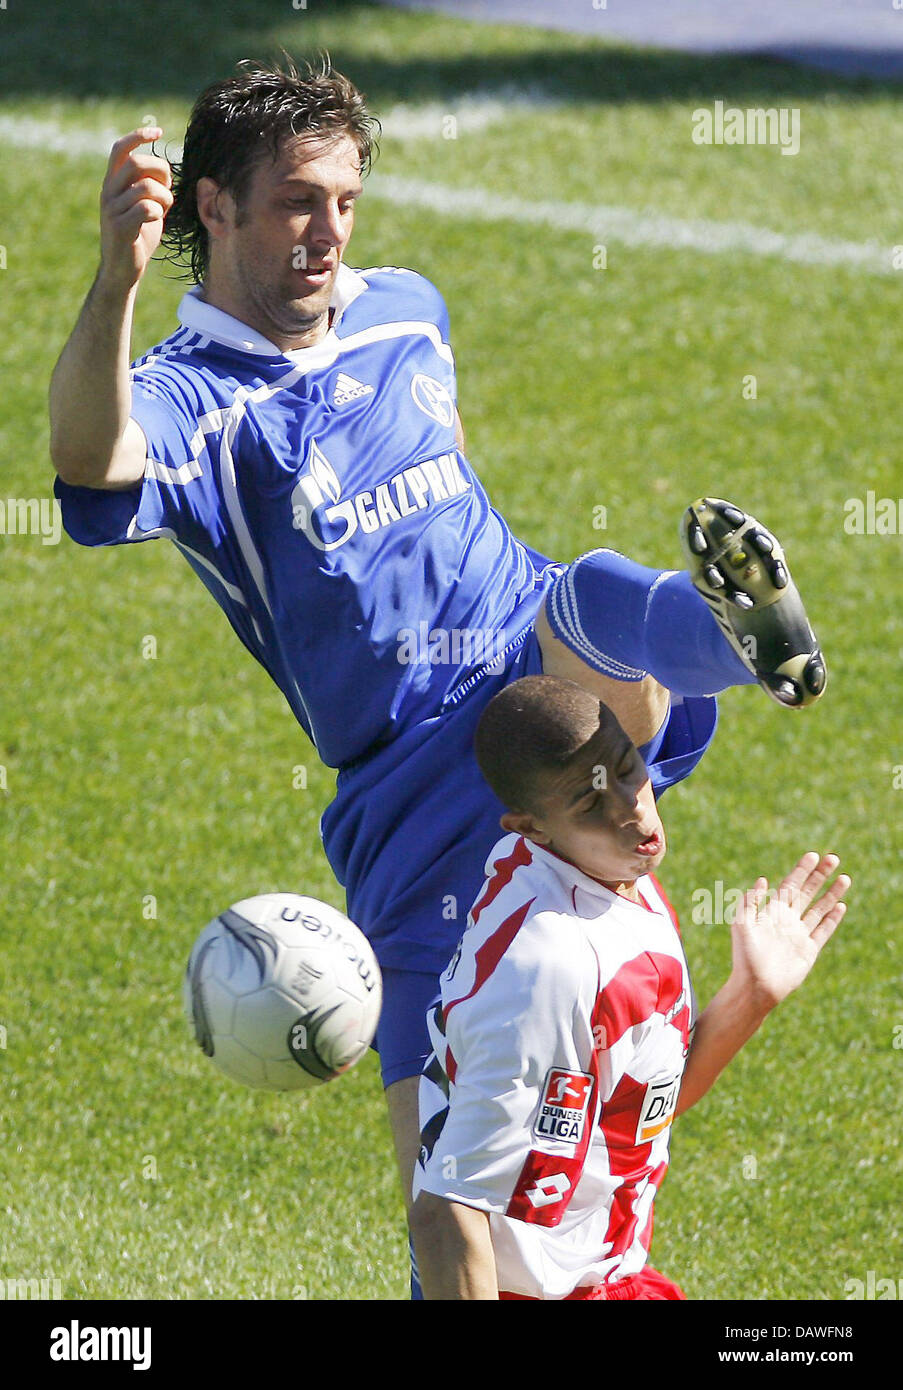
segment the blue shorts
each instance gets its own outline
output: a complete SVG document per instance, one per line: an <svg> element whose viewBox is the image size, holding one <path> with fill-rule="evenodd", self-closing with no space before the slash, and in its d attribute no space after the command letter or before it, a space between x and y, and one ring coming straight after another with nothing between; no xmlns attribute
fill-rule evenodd
<svg viewBox="0 0 903 1390"><path fill-rule="evenodd" d="M381 1058L384 1085L419 1073L429 1052L424 1015L438 991L437 981L465 928L468 911L482 886L487 855L503 832L498 821L505 809L482 779L472 749L475 728L487 703L500 688L523 676L542 672L539 644L531 622L505 663L485 673L461 702L409 730L361 763L338 775L336 798L321 819L324 848L338 880L346 887L348 914L370 938L384 973L384 1007L375 1042ZM645 753L656 794L686 777L702 756L714 734L718 714L714 697L674 699L668 721Z"/></svg>

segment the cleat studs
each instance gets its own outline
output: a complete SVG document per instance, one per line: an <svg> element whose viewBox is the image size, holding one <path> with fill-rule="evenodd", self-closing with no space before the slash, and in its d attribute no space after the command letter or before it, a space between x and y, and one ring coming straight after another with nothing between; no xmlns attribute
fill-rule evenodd
<svg viewBox="0 0 903 1390"><path fill-rule="evenodd" d="M774 688L774 693L781 702L788 705L796 705L800 703L801 697L799 689L796 683L792 680L785 678L780 681L778 685Z"/></svg>
<svg viewBox="0 0 903 1390"><path fill-rule="evenodd" d="M723 498L704 497L685 510L681 526L681 539L692 581L731 646L773 700L784 707L798 709L820 698L829 682L824 658L803 612L779 540L754 517ZM751 628L755 634L759 654L746 650Z"/></svg>
<svg viewBox="0 0 903 1390"><path fill-rule="evenodd" d="M810 660L803 674L805 682L810 692L814 695L820 695L826 684L826 670L823 662L817 655Z"/></svg>

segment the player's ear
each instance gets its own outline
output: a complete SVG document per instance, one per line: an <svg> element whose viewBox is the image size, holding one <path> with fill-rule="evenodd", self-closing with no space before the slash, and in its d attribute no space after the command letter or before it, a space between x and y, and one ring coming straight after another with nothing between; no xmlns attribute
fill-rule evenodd
<svg viewBox="0 0 903 1390"><path fill-rule="evenodd" d="M218 237L228 225L223 206L223 195L228 198L227 192L210 177L202 177L196 183L196 198L198 215L208 233Z"/></svg>
<svg viewBox="0 0 903 1390"><path fill-rule="evenodd" d="M545 834L541 829L533 816L528 813L506 811L499 820L502 828L508 832L526 836L539 842L544 842Z"/></svg>

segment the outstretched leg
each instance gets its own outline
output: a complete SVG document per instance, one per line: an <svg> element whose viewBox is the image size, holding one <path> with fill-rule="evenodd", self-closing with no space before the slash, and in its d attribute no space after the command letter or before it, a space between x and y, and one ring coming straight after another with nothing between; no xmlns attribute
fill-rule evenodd
<svg viewBox="0 0 903 1390"><path fill-rule="evenodd" d="M597 550L580 557L553 581L535 625L545 672L576 680L608 703L634 742L644 743L662 725L664 691L687 697L711 696L732 685L759 683L780 703L797 707L818 698L825 688L825 666L777 539L743 510L719 499L701 499L685 514L682 536L691 572L652 570L610 550Z"/></svg>

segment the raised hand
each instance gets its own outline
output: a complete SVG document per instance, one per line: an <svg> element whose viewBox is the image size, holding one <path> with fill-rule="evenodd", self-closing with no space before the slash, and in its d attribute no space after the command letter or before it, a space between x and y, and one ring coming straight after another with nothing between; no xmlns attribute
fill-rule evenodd
<svg viewBox="0 0 903 1390"><path fill-rule="evenodd" d="M743 982L766 1009L773 1007L799 986L809 974L822 948L837 927L847 908L843 899L851 883L850 877L841 873L818 898L839 865L839 857L809 852L802 857L776 890L770 891L766 878L759 878L752 889L747 891L736 910L732 926L733 974L738 982Z"/></svg>
<svg viewBox="0 0 903 1390"><path fill-rule="evenodd" d="M101 219L101 274L109 281L128 286L136 284L142 276L162 237L164 219L173 202L171 169L166 159L147 153L138 153L138 147L159 138L163 132L159 126L146 126L137 129L116 141L112 148L100 197Z"/></svg>

